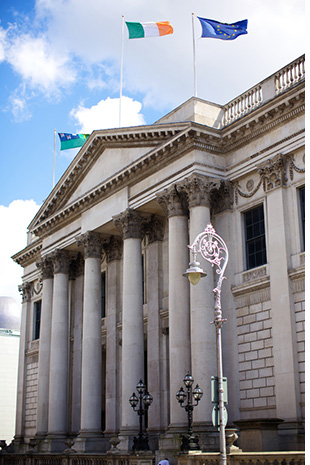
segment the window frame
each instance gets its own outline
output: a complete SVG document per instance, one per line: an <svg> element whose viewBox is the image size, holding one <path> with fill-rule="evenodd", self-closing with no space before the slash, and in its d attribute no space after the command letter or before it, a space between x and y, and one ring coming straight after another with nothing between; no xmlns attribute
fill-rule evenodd
<svg viewBox="0 0 310 465"><path fill-rule="evenodd" d="M42 299L40 299L33 302L33 329L32 340L34 341L40 339L41 322L42 304Z"/></svg>
<svg viewBox="0 0 310 465"><path fill-rule="evenodd" d="M101 318L105 318L106 317L107 305L107 274L106 270L102 270L101 273L101 302L100 300L101 308Z"/></svg>
<svg viewBox="0 0 310 465"><path fill-rule="evenodd" d="M244 260L245 270L248 271L258 267L263 266L267 264L267 237L266 224L265 205L263 201L259 203L248 208L243 210L242 213L243 240ZM263 233L259 234L248 239L247 234L246 215L259 209L260 209L262 214L262 221L259 222L263 222ZM249 248L250 240L254 245L254 249L256 246L256 244L260 239L264 241L264 246L254 253L250 254L249 252ZM263 252L264 256L261 261L258 261L257 257L259 253ZM250 256L255 256L255 263L251 263ZM258 223L252 223L252 228Z"/></svg>
<svg viewBox="0 0 310 465"><path fill-rule="evenodd" d="M297 187L297 193L298 209L299 225L300 235L299 233L300 239L300 244L301 252L305 252L305 185L304 185ZM303 191L303 200L301 197Z"/></svg>

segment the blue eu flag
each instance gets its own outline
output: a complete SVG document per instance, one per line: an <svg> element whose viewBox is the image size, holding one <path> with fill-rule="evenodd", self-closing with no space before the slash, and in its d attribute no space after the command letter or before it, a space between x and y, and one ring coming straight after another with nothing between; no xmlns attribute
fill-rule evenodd
<svg viewBox="0 0 310 465"><path fill-rule="evenodd" d="M218 22L218 21L198 17L202 27L202 33L201 38L213 38L225 40L234 40L239 36L243 34L247 34L247 28L248 20L244 20L236 22L231 24Z"/></svg>

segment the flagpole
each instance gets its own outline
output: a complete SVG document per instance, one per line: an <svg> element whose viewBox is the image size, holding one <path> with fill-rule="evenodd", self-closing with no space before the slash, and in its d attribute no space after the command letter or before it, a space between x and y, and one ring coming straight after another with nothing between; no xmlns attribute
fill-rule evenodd
<svg viewBox="0 0 310 465"><path fill-rule="evenodd" d="M119 109L119 127L121 127L121 123L122 103L122 91L123 71L123 65L124 45L124 15L122 15L122 30L121 49L121 56L120 75L120 90Z"/></svg>
<svg viewBox="0 0 310 465"><path fill-rule="evenodd" d="M54 129L54 149L53 166L53 189L55 185L55 165L56 149L56 129Z"/></svg>
<svg viewBox="0 0 310 465"><path fill-rule="evenodd" d="M196 65L196 51L195 36L194 17L194 13L192 13L192 25L193 43L193 62L194 80L194 96L197 97L197 84Z"/></svg>

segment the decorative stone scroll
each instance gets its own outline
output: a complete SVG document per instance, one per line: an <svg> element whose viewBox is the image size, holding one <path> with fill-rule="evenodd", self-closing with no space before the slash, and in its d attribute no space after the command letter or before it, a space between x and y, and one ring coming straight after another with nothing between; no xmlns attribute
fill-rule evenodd
<svg viewBox="0 0 310 465"><path fill-rule="evenodd" d="M127 209L127 210L120 214L113 217L114 224L121 233L123 240L130 238L141 238L142 234L142 218L140 214L136 211L131 209Z"/></svg>
<svg viewBox="0 0 310 465"><path fill-rule="evenodd" d="M299 167L295 164L294 155L291 155L291 156L287 158L289 158L288 164L289 166L289 170L290 180L293 180L294 178L294 171L298 173L305 173L305 168L301 168ZM303 158L303 163L304 161L304 156Z"/></svg>
<svg viewBox="0 0 310 465"><path fill-rule="evenodd" d="M258 167L258 172L262 179L263 186L265 193L277 187L285 186L287 182L286 171L287 157L281 154L280 154L273 158L274 159L270 159L266 162Z"/></svg>
<svg viewBox="0 0 310 465"><path fill-rule="evenodd" d="M81 253L79 253L76 259L71 261L69 271L69 279L72 280L76 279L78 277L83 275L84 273L84 261L83 257Z"/></svg>
<svg viewBox="0 0 310 465"><path fill-rule="evenodd" d="M44 256L46 257L42 257L42 259L40 261L36 262L36 266L41 270L41 276L43 280L48 279L52 279L53 277L54 272L53 265L52 261L50 257Z"/></svg>
<svg viewBox="0 0 310 465"><path fill-rule="evenodd" d="M278 154L273 158L262 164L257 167L257 171L260 177L260 179L256 186L254 186L254 182L251 178L246 184L246 187L249 192L243 192L240 188L238 181L233 182L234 198L235 204L238 205L238 195L244 198L249 198L255 195L262 185L265 193L275 188L286 186L288 180L287 175L287 171L289 171L290 180L293 180L294 175L294 171L298 173L304 173L305 169L297 166L294 161L294 155L288 155Z"/></svg>
<svg viewBox="0 0 310 465"><path fill-rule="evenodd" d="M30 283L23 283L23 284L18 286L18 290L19 292L22 296L22 302L29 302L31 301L32 293L32 284Z"/></svg>
<svg viewBox="0 0 310 465"><path fill-rule="evenodd" d="M205 206L210 207L210 194L213 189L219 189L222 180L218 179L195 174L187 178L182 182L178 184L177 189L184 192L187 198L189 208L197 206Z"/></svg>
<svg viewBox="0 0 310 465"><path fill-rule="evenodd" d="M84 253L84 258L101 258L103 243L102 236L98 233L96 233L92 231L87 231L86 233L77 238L77 243L78 247L83 247Z"/></svg>
<svg viewBox="0 0 310 465"><path fill-rule="evenodd" d="M148 242L149 244L154 242L161 241L163 240L164 234L164 219L161 217L157 215L152 215L152 216L143 222L143 234L147 236L148 238Z"/></svg>
<svg viewBox="0 0 310 465"><path fill-rule="evenodd" d="M54 272L54 274L58 273L62 273L66 274L69 272L70 258L67 251L58 249L57 249L49 255L50 258L53 264Z"/></svg>
<svg viewBox="0 0 310 465"><path fill-rule="evenodd" d="M167 215L168 217L177 216L187 216L188 212L186 200L184 193L181 188L179 192L177 185L173 185L161 192L162 193L157 194L157 200L159 204Z"/></svg>
<svg viewBox="0 0 310 465"><path fill-rule="evenodd" d="M213 216L214 215L221 212L232 208L233 204L233 186L231 181L220 180L217 186L210 189L211 212Z"/></svg>
<svg viewBox="0 0 310 465"><path fill-rule="evenodd" d="M121 260L122 256L123 249L123 245L122 241L115 236L112 236L109 242L103 245L107 260L107 263L110 263L116 260Z"/></svg>

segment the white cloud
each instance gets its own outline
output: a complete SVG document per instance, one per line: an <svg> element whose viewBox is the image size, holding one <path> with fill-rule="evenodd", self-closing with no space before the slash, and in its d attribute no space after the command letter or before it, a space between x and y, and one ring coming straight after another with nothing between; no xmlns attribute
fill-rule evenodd
<svg viewBox="0 0 310 465"><path fill-rule="evenodd" d="M0 296L8 296L13 298L19 303L21 300L18 290L18 286L22 281L23 270L20 265L16 264L10 257L26 246L27 242L27 234L26 236L27 227L37 211L40 207L32 200L15 200L7 207L0 205L0 222L2 226L0 230Z"/></svg>
<svg viewBox="0 0 310 465"><path fill-rule="evenodd" d="M79 131L85 133L90 133L94 130L99 129L115 128L119 126L119 98L108 98L105 100L101 100L95 105L89 108L80 105L78 108L71 111L71 115L77 120L80 127ZM140 112L142 107L141 103L123 95L122 100L122 107L121 111L122 115L121 120L121 126L133 126L146 124L143 116Z"/></svg>
<svg viewBox="0 0 310 465"><path fill-rule="evenodd" d="M75 72L70 65L69 58L65 55L61 56L53 51L48 41L45 37L32 37L29 33L15 37L11 42L7 54L7 58L14 70L21 75L22 79L28 83L33 88L37 87L41 90L49 94L54 91L60 86L61 87L73 83L75 79Z"/></svg>
<svg viewBox="0 0 310 465"><path fill-rule="evenodd" d="M5 45L6 33L4 29L0 27L0 62L5 60Z"/></svg>
<svg viewBox="0 0 310 465"><path fill-rule="evenodd" d="M143 100L144 105L165 111L193 96L192 13L226 22L248 18L248 34L230 42L211 39L204 39L196 41L198 96L217 103L225 103L303 53L305 40L304 0L262 0L253 3L245 0L214 2L195 0L191 2L184 0L159 0L155 3L138 0L123 0L119 2L109 2L102 0L88 0L86 8L84 0L36 0L36 15L31 32L12 28L9 47L0 49L0 57L6 54L14 70L35 89L43 90L46 95L74 83L82 83L92 91L100 88L106 95L117 95L120 69L121 41L121 19L123 14L128 21L148 21L169 20L174 28L174 34L168 37L129 40L126 26L124 36L124 91ZM200 34L200 24L195 19L196 37ZM298 24L298 35L295 28L291 24Z"/></svg>

